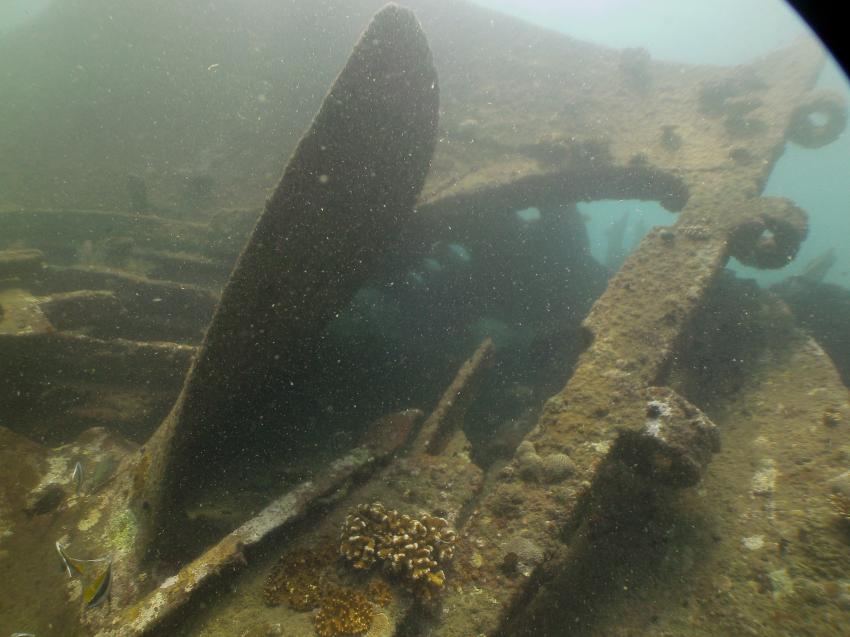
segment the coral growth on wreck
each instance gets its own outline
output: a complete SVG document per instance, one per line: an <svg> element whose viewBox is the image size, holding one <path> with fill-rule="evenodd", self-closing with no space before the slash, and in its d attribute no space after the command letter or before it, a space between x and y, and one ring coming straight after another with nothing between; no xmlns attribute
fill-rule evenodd
<svg viewBox="0 0 850 637"><path fill-rule="evenodd" d="M367 631L371 626L374 610L369 600L362 594L350 588L344 587L329 587L322 598L320 608L314 617L314 621L317 634L321 637L334 637L340 635L355 635Z"/></svg>
<svg viewBox="0 0 850 637"><path fill-rule="evenodd" d="M266 603L271 606L285 604L297 611L317 610L313 618L317 634L321 637L330 637L361 634L370 628L376 606L386 606L393 600L393 594L389 584L380 577L374 577L361 590L341 585L340 574L335 567L338 557L337 548L334 543L314 548L295 548L283 554L274 565L267 577L263 592Z"/></svg>
<svg viewBox="0 0 850 637"><path fill-rule="evenodd" d="M393 597L392 591L390 587L383 579L376 577L371 580L367 586L366 591L366 596L375 604L382 607L386 606L392 601Z"/></svg>
<svg viewBox="0 0 850 637"><path fill-rule="evenodd" d="M322 584L322 575L327 566L333 562L332 546L316 550L306 549L296 549L283 554L268 575L263 592L266 603L272 607L284 603L296 610L310 610L319 606L323 598Z"/></svg>
<svg viewBox="0 0 850 637"><path fill-rule="evenodd" d="M445 519L427 514L417 519L386 508L380 503L358 505L347 517L340 533L340 553L357 569L369 569L378 561L386 573L399 577L412 591L429 600L445 586L444 567L452 557L457 535Z"/></svg>

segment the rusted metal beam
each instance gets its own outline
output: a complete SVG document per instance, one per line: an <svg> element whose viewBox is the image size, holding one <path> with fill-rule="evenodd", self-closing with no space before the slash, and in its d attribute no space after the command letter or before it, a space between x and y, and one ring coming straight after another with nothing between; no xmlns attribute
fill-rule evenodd
<svg viewBox="0 0 850 637"><path fill-rule="evenodd" d="M430 426L421 428L406 454L393 454L393 460L336 501L323 518L301 532L287 537L282 553L297 548L314 549L317 545L338 542L341 527L348 513L359 505L380 502L386 507L413 516L425 512L445 518L452 525L458 525L479 493L483 483L483 471L472 462L469 453L469 443L463 430L449 427L475 397L475 384L493 351L491 339L486 339L461 367L429 416ZM377 634L391 635L403 625L410 614L420 612L422 599L406 590L403 582L390 582L394 591L392 604L381 609L379 626L377 617L373 629ZM381 448L381 442L393 440L395 431L409 431L412 416L419 412L409 410L377 420L366 436L373 448ZM263 599L250 587L245 587L237 596L204 620L214 623L234 605L244 612L262 614ZM283 624L291 620L296 624L304 619L292 617L303 612L281 606L275 609ZM442 443L432 453L427 449L435 431L443 431ZM366 580L349 571L355 576L349 583L353 586L362 588ZM457 586L456 575L449 574L445 585L447 589ZM450 400L458 396L458 390L465 395L461 401ZM445 429L439 429L440 422L447 424Z"/></svg>
<svg viewBox="0 0 850 637"><path fill-rule="evenodd" d="M469 360L465 361L418 433L413 445L413 453L437 455L446 447L449 439L460 426L467 409L476 396L475 387L482 373L492 361L495 346L489 337L484 339Z"/></svg>
<svg viewBox="0 0 850 637"><path fill-rule="evenodd" d="M327 323L346 306L358 288L376 273L387 247L409 217L424 181L435 142L438 100L437 79L426 40L412 12L390 4L373 18L328 94L310 129L302 138L234 270L176 405L146 447L139 465L147 468L134 485L131 501L141 523L140 550L179 532L181 497L197 479L198 464L189 459L204 456L206 465L243 447L238 441L245 423L275 420L275 426L285 426L286 414L264 413L273 396L305 362Z"/></svg>
<svg viewBox="0 0 850 637"><path fill-rule="evenodd" d="M44 255L40 250L32 249L24 250L0 250L0 281L11 278L15 278L23 276L30 276L39 272L44 266Z"/></svg>
<svg viewBox="0 0 850 637"><path fill-rule="evenodd" d="M315 480L304 482L275 500L256 516L252 518L230 533L139 601L124 610L114 618L114 626L96 633L102 637L130 637L147 634L172 619L175 613L190 601L193 595L229 570L233 571L248 563L245 552L255 548L283 527L301 518L317 499L345 488L355 475L374 467L392 450L388 449L383 457L377 457L369 447L358 447L345 456L333 462L330 467Z"/></svg>
<svg viewBox="0 0 850 637"><path fill-rule="evenodd" d="M806 234L805 215L789 201L759 197L759 192L798 112L821 62L813 48L805 46L782 55L796 60L792 67L780 68L778 55L757 65L750 72L758 77L759 97L751 102L758 134L745 141L751 162L734 162L703 175L692 166L678 171L689 191L689 200L674 226L651 231L613 279L584 322L588 345L565 389L548 400L539 421L510 463L487 487L476 512L462 529L463 548L456 558L458 570L471 575L476 594L464 589L447 591L440 623L427 634L511 634L522 622L529 597L543 577L534 577L535 569L543 569L547 556L570 551L563 543L564 533L582 524L587 502L608 483L602 468L622 461L624 451L633 464L655 467L655 484L663 485L674 474L691 476L681 484L696 481L711 454L709 439L686 427L677 434L685 444L660 446L645 434L650 390L680 406L688 403L663 387L667 371L709 289L732 255L759 267L778 267L792 258ZM720 89L728 132L736 120L730 98L742 99L748 85L730 83ZM521 519L503 505L517 489L524 495ZM526 567L517 577L505 572L514 555L523 547L519 560ZM719 142L708 137L702 140L706 160ZM545 468L560 463L569 467L555 476ZM694 101L695 116L712 101L707 96L704 104ZM566 565L569 556L549 566ZM628 498L630 491L622 488L619 495ZM493 534L501 526L510 531ZM655 155L666 163L663 151ZM667 473L657 468L669 464Z"/></svg>

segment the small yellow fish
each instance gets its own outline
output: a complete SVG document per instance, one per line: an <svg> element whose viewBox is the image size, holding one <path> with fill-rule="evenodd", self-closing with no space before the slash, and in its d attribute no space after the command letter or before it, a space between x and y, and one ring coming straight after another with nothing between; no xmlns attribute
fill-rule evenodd
<svg viewBox="0 0 850 637"><path fill-rule="evenodd" d="M111 562L108 562L105 569L96 577L92 581L85 589L83 593L83 599L87 608L92 608L100 604L109 596L112 581Z"/></svg>

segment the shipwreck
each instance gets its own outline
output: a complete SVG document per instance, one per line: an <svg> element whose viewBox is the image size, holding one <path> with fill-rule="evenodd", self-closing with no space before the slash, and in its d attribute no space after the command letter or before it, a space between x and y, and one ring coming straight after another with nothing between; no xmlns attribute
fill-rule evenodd
<svg viewBox="0 0 850 637"><path fill-rule="evenodd" d="M765 182L787 143L815 150L837 139L847 123L842 96L813 88L824 61L820 47L806 40L743 67L707 67L656 61L643 49L614 50L571 39L470 5L419 1L378 9L331 83L263 208L215 206L209 173L169 180L135 174L108 181L127 201L112 208L0 207L0 482L0 511L11 532L0 545L39 586L6 591L13 621L72 626L62 634L120 635L177 634L553 635L684 634L823 634L849 624L850 400L835 365L777 297L725 271L730 258L758 268L781 268L793 259L807 232L807 214L790 200L762 196ZM608 199L654 200L671 212L672 225L652 229L611 277L591 256L577 203ZM80 602L81 584L58 567L54 542L79 558L110 555L110 599L90 608ZM485 323L471 333L466 327L493 309L533 328L527 341L503 343ZM515 214L530 207L540 212L530 223ZM511 413L511 426L498 429L498 413ZM424 286L423 262L439 282ZM171 188L176 207L157 204Z"/></svg>

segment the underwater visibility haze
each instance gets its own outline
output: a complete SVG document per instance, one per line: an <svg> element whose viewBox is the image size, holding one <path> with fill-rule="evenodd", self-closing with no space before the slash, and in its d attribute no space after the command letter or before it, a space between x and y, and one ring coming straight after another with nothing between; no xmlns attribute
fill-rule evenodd
<svg viewBox="0 0 850 637"><path fill-rule="evenodd" d="M662 0L407 0L230 0L139 3L122 0L11 0L0 6L0 590L0 636L393 637L828 636L850 634L850 140L846 131L850 84L824 46L789 6L777 0L674 2Z"/></svg>

